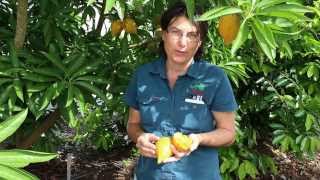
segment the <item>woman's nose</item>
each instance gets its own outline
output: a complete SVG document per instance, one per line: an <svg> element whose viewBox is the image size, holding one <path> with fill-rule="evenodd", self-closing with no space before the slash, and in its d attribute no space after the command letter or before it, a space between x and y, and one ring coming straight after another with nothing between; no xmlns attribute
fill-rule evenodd
<svg viewBox="0 0 320 180"><path fill-rule="evenodd" d="M179 44L180 46L185 47L187 44L187 40L188 42L187 37L188 36L183 35L181 36L180 36L179 40Z"/></svg>

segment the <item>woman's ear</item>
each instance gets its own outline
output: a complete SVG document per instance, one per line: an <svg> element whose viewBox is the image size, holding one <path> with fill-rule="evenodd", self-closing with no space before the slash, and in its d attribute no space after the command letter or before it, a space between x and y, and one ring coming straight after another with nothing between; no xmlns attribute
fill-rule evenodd
<svg viewBox="0 0 320 180"><path fill-rule="evenodd" d="M198 42L197 49L201 46L202 42L201 40Z"/></svg>

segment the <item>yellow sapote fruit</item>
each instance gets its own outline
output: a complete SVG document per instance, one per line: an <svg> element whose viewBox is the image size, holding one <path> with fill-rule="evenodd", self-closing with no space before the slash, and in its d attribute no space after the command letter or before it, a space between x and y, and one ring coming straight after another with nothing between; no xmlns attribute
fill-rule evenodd
<svg viewBox="0 0 320 180"><path fill-rule="evenodd" d="M236 37L240 27L240 18L238 14L229 14L231 15L227 15L220 17L218 25L218 29L220 36L222 36L224 43L225 44L227 45L232 43L232 42Z"/></svg>
<svg viewBox="0 0 320 180"><path fill-rule="evenodd" d="M156 143L156 149L157 163L159 164L163 162L167 159L173 155L171 148L171 141L170 137L161 137Z"/></svg>
<svg viewBox="0 0 320 180"><path fill-rule="evenodd" d="M136 23L133 19L129 18L125 18L123 22L124 24L124 28L127 33L137 33L137 27Z"/></svg>
<svg viewBox="0 0 320 180"><path fill-rule="evenodd" d="M172 137L172 143L177 150L181 152L185 152L190 150L192 143L192 139L188 137L188 136L181 133L182 132L179 132L175 133Z"/></svg>
<svg viewBox="0 0 320 180"><path fill-rule="evenodd" d="M123 28L123 26L124 26L122 21L120 20L116 20L112 22L111 27L111 32L112 36L118 36L121 32Z"/></svg>

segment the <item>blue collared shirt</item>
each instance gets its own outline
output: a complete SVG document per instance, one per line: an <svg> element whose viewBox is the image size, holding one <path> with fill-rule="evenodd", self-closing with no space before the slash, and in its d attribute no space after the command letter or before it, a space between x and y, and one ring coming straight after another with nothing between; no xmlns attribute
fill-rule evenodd
<svg viewBox="0 0 320 180"><path fill-rule="evenodd" d="M169 88L168 80L166 76L165 60L161 58L150 63L143 65L137 69L133 76L128 87L125 97L125 102L131 107L139 111L141 119L141 126L145 132L153 133L159 136L170 136L177 132L181 132L185 134L209 132L215 129L215 121L212 112L229 112L237 110L237 106L229 80L223 70L216 66L204 61L194 61L188 69L186 74L178 77L173 89ZM136 170L138 180L216 180L220 180L218 153L216 148L203 146L200 146L188 156L184 157L176 162L161 164L157 164L156 159L140 156Z"/></svg>

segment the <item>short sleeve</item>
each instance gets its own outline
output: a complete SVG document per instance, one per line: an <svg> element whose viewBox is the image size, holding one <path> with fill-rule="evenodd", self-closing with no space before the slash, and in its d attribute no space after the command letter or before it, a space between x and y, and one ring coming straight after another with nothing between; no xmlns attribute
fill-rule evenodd
<svg viewBox="0 0 320 180"><path fill-rule="evenodd" d="M125 103L129 106L137 110L139 109L137 99L137 70L133 75L130 81L125 94L124 99Z"/></svg>
<svg viewBox="0 0 320 180"><path fill-rule="evenodd" d="M224 112L230 112L234 111L238 108L230 82L226 74L223 71L222 77L219 83L218 83L216 91L213 99L211 104L210 105L210 109L211 111Z"/></svg>

